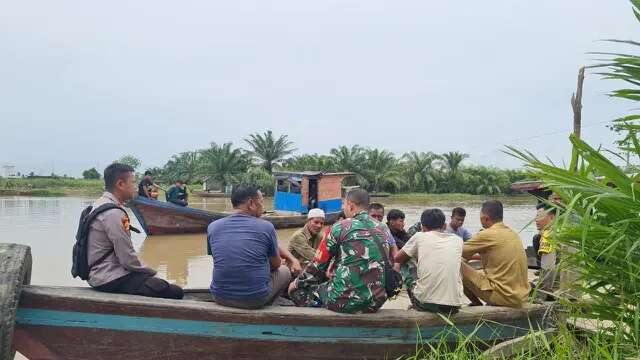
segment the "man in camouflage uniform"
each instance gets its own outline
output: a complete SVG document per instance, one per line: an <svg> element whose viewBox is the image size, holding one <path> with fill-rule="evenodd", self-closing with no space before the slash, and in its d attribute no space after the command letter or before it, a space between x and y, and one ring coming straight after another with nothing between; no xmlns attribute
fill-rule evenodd
<svg viewBox="0 0 640 360"><path fill-rule="evenodd" d="M344 209L347 219L333 225L329 235L320 243L314 259L305 270L289 287L289 296L299 306L325 307L333 311L347 313L369 313L376 312L386 300L384 269L384 256L388 256L388 242L389 230L385 224L376 221L367 214L369 194L364 189L354 189L347 194ZM335 263L335 272L331 278L327 278L326 273L333 259ZM381 246L384 254L380 251Z"/></svg>

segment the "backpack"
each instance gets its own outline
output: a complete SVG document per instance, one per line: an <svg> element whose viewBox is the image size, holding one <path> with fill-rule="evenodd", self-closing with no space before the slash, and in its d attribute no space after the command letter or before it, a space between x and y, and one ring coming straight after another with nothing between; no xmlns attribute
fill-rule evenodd
<svg viewBox="0 0 640 360"><path fill-rule="evenodd" d="M98 215L112 209L119 209L127 215L126 210L112 203L105 203L97 208L92 212L94 206L89 206L82 211L76 235L76 241L73 247L72 260L72 265L71 274L74 278L79 277L83 280L88 280L90 269L94 266L103 261L113 252L113 248L101 257L91 265L88 264L88 238L91 223L95 220ZM134 227L130 226L130 230L139 233L139 230Z"/></svg>

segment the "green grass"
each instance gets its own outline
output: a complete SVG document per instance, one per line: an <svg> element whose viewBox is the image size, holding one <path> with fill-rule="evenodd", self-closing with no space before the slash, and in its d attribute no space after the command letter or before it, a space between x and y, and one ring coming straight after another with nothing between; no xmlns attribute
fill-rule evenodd
<svg viewBox="0 0 640 360"><path fill-rule="evenodd" d="M42 196L93 196L101 194L103 191L104 185L102 180L90 180L66 178L40 179L30 179L26 178L12 179L0 178L0 195L19 195Z"/></svg>
<svg viewBox="0 0 640 360"><path fill-rule="evenodd" d="M456 329L445 331L434 341L419 343L416 347L415 353L398 358L404 360L427 360L502 359L513 359L517 360L534 359L566 360L581 359L593 360L600 359L621 359L637 355L637 349L627 347L620 337L613 335L606 335L602 332L584 333L574 332L562 325L556 333L548 337L543 335L541 331L531 330L526 337L530 340L510 356L488 356L484 353L491 344L479 343L473 339L474 333L466 336ZM452 339L456 339L455 345L450 345L443 339Z"/></svg>

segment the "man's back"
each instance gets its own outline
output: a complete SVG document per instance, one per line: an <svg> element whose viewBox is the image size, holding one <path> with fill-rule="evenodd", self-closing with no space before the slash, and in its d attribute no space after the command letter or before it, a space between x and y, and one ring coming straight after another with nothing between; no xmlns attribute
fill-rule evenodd
<svg viewBox="0 0 640 360"><path fill-rule="evenodd" d="M413 292L417 300L423 303L428 303L451 306L462 306L463 292L462 278L460 269L463 241L458 235L435 231L416 233L407 243L403 249L406 254L417 260L417 272L418 278Z"/></svg>
<svg viewBox="0 0 640 360"><path fill-rule="evenodd" d="M271 223L245 214L235 214L210 223L208 230L208 239L214 259L214 268L211 286L211 291L214 296L226 299L257 299L267 296L271 290L270 279L270 267L269 258L277 256L278 248L275 229Z"/></svg>
<svg viewBox="0 0 640 360"><path fill-rule="evenodd" d="M344 220L334 225L327 239L327 247L330 253L337 254L336 268L335 273L327 289L328 309L344 312L364 311L368 312L375 311L387 300L384 285L384 255L380 251L380 244L388 254L387 239L389 232L385 224L376 222L364 211L357 214L352 218Z"/></svg>
<svg viewBox="0 0 640 360"><path fill-rule="evenodd" d="M489 228L480 232L464 244L463 251L463 256L468 257L478 252L481 256L482 266L487 276L485 284L481 284L481 290L493 290L507 303L517 304L526 302L529 291L527 259L522 242L518 235L500 221Z"/></svg>

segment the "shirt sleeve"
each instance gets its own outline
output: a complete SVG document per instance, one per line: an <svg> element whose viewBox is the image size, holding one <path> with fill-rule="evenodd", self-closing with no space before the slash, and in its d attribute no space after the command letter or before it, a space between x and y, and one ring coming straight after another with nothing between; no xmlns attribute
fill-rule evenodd
<svg viewBox="0 0 640 360"><path fill-rule="evenodd" d="M549 254L553 252L553 248L550 241L550 234L546 231L541 234L539 249L538 252L539 255Z"/></svg>
<svg viewBox="0 0 640 360"><path fill-rule="evenodd" d="M268 247L267 254L269 258L279 256L278 244L277 239L277 235L274 226L268 222L269 228L267 232L268 243Z"/></svg>
<svg viewBox="0 0 640 360"><path fill-rule="evenodd" d="M306 261L309 262L313 260L315 255L315 249L311 247L305 237L300 233L295 233L291 238L289 242L289 250L296 253L294 254L299 256Z"/></svg>
<svg viewBox="0 0 640 360"><path fill-rule="evenodd" d="M396 245L396 240L392 234L391 233L389 228L387 226L386 231L387 239L387 243L388 243L390 247L394 245Z"/></svg>
<svg viewBox="0 0 640 360"><path fill-rule="evenodd" d="M417 235L413 235L407 242L403 247L402 250L403 251L409 256L413 258L417 258Z"/></svg>
<svg viewBox="0 0 640 360"><path fill-rule="evenodd" d="M156 271L150 268L144 266L138 258L132 245L130 233L128 228L130 219L119 210L111 210L104 213L103 221L105 232L109 241L113 244L114 252L120 264L126 269L133 272L143 272L155 275Z"/></svg>
<svg viewBox="0 0 640 360"><path fill-rule="evenodd" d="M465 242L472 238L472 233L465 228L461 229L463 230L462 238L464 242Z"/></svg>
<svg viewBox="0 0 640 360"><path fill-rule="evenodd" d="M297 284L298 288L304 288L322 283L322 282L326 281L326 272L328 269L339 248L338 238L342 230L341 224L337 223L332 226L331 230L327 236L323 238L317 250L313 260L298 277Z"/></svg>
<svg viewBox="0 0 640 360"><path fill-rule="evenodd" d="M487 236L487 231L489 230L485 230L478 233L465 243L464 242L462 256L465 258L469 258L477 253L481 253L481 254L491 246L489 236Z"/></svg>

